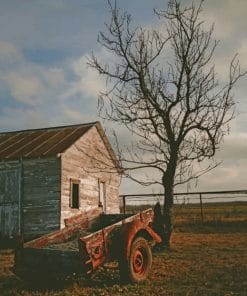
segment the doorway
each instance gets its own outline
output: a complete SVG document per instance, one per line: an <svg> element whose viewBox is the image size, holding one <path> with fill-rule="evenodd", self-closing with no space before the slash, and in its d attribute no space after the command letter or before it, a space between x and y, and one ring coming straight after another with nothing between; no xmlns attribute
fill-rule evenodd
<svg viewBox="0 0 247 296"><path fill-rule="evenodd" d="M102 212L105 213L106 213L106 188L105 184L106 186L105 182L99 182L99 206L102 207Z"/></svg>

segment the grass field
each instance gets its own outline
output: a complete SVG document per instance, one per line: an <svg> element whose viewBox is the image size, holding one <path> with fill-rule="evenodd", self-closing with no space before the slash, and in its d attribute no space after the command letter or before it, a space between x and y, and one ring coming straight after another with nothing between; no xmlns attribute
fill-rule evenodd
<svg viewBox="0 0 247 296"><path fill-rule="evenodd" d="M234 204L230 208L224 205L223 210L215 205L208 208L204 218L204 223L191 217L200 217L200 208L189 209L175 208L175 225L171 243L171 250L160 253L154 254L152 271L148 280L141 285L120 285L117 263L110 263L99 269L90 280L74 275L62 281L46 282L42 281L30 283L16 277L11 270L13 263L13 251L5 250L0 252L0 295L43 295L47 296L64 295L185 295L247 295L247 204Z"/></svg>
<svg viewBox="0 0 247 296"><path fill-rule="evenodd" d="M209 232L235 232L233 231L242 232L247 232L247 202L232 202L228 203L207 203L203 205L202 212L199 204L188 204L174 205L173 216L173 223L177 231L202 232L204 233ZM147 208L151 206L146 205L142 206L127 206L127 212L134 213Z"/></svg>

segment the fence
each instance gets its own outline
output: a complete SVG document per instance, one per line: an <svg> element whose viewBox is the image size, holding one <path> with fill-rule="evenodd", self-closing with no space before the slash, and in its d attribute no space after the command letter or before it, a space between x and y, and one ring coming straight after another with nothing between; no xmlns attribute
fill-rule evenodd
<svg viewBox="0 0 247 296"><path fill-rule="evenodd" d="M191 192L180 192L174 193L174 200L175 208L186 209L187 213L190 210L197 209L197 214L199 208L200 218L201 222L204 223L205 217L210 207L212 216L212 208L215 215L217 214L216 208L222 214L225 209L225 216L230 215L230 206L232 207L231 212L236 212L236 203L247 203L247 190L232 190L230 191L213 191ZM124 213L130 212L134 212L147 207L153 206L159 201L162 205L164 201L164 194L153 194L135 194L121 195L122 206L121 207ZM241 209L242 212L239 211L237 212L243 216L247 214L247 213ZM222 205L226 205L227 203L228 207L224 206L224 210Z"/></svg>

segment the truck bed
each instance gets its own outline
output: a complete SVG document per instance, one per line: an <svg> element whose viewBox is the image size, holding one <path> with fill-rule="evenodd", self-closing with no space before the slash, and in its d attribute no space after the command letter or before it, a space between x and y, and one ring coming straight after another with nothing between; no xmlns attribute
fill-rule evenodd
<svg viewBox="0 0 247 296"><path fill-rule="evenodd" d="M107 215L104 214L97 217L90 222L87 229L81 229L78 224L75 228L71 227L56 231L29 242L26 242L23 247L17 250L15 256L15 273L21 276L35 275L40 276L41 274L47 276L57 276L77 273L81 273L83 270L81 261L79 257L78 241L79 237L89 237L95 233L97 235L105 228L118 222L132 215L115 214Z"/></svg>
<svg viewBox="0 0 247 296"><path fill-rule="evenodd" d="M83 232L79 231L76 235L66 241L62 242L57 242L47 243L46 245L34 247L30 246L25 246L22 248L17 250L15 254L15 273L20 276L29 277L29 275L35 276L57 277L68 274L79 273L80 269L79 261L78 246L78 240L77 236ZM88 231L83 233L88 234Z"/></svg>

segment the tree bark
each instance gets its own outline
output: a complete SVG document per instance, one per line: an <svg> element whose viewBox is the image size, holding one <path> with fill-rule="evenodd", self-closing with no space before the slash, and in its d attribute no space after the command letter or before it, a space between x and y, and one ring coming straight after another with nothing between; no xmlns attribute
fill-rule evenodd
<svg viewBox="0 0 247 296"><path fill-rule="evenodd" d="M173 223L172 219L173 215L172 216L173 208L173 185L171 184L167 184L163 187L165 187L164 206L164 213L163 213L165 229L165 234L163 239L162 237L163 242L162 240L163 245L169 248L170 248L170 240L173 228Z"/></svg>
<svg viewBox="0 0 247 296"><path fill-rule="evenodd" d="M173 213L173 199L174 181L176 170L177 156L175 155L171 155L170 161L167 167L166 173L163 175L164 197L164 206L163 215L164 219L165 231L164 238L162 238L162 242L164 246L170 248L170 239L172 234L173 226L173 219L172 221Z"/></svg>

